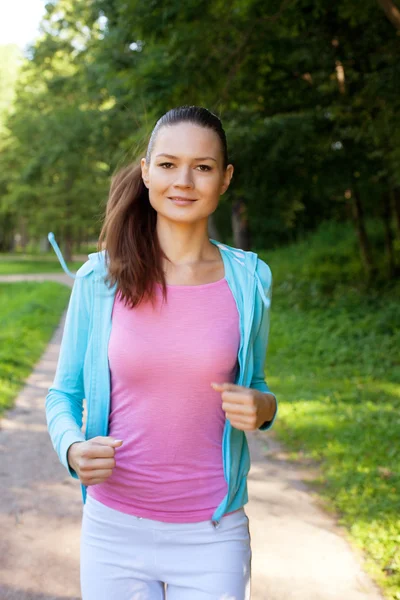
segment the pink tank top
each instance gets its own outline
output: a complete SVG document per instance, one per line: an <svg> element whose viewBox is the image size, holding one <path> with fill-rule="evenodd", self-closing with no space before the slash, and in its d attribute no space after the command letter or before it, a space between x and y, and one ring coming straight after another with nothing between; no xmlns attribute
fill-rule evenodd
<svg viewBox="0 0 400 600"><path fill-rule="evenodd" d="M225 421L221 393L211 389L210 382L235 381L240 340L239 317L235 301L225 278L215 282L194 286L168 285L167 303L162 303L162 288L157 284L157 304L153 310L151 302L144 302L134 309L126 307L117 292L114 303L108 352L111 380L111 404L109 418L109 435L125 442L115 451L116 465L111 476L105 482L87 487L88 494L108 506L125 513L166 522L195 522L210 519L227 492L222 459L222 438Z"/></svg>

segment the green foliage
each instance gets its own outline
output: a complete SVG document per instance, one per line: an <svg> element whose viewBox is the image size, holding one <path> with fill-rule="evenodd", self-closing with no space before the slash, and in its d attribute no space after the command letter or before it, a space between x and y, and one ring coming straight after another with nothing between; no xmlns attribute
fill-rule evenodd
<svg viewBox="0 0 400 600"><path fill-rule="evenodd" d="M291 451L293 460L310 461L318 466L318 474L313 485L349 532L353 543L365 552L369 571L384 589L387 598L397 600L400 592L400 568L399 555L400 527L399 508L400 486L400 362L399 357L400 335L399 284L372 287L357 283L356 275L362 266L352 260L354 239L342 226L329 223L300 244L260 254L271 266L273 277L273 295L271 315L270 342L267 361L267 380L280 402L279 416L276 422L277 433Z"/></svg>
<svg viewBox="0 0 400 600"><path fill-rule="evenodd" d="M376 0L368 0L362 5L343 0L328 5L320 1L235 0L226 10L226 3L195 0L181 4L123 0L54 0L47 4L42 33L20 73L14 114L7 120L9 135L0 141L5 150L0 156L0 249L7 250L8 232L23 220L31 236L42 237L50 228L69 246L85 235L92 239L98 235L111 172L126 161L143 156L152 126L165 111L180 104L201 104L220 114L224 122L235 172L231 187L221 201L221 216L216 217L225 238L230 238L230 210L233 202L244 201L253 246L273 248L297 239L327 219L354 220L355 198L359 198L366 214L382 220L381 198L400 189L400 127L396 127L400 106L400 71L398 36ZM360 249L355 245L354 260Z"/></svg>
<svg viewBox="0 0 400 600"><path fill-rule="evenodd" d="M17 45L9 44L7 45L0 45L0 134L5 135L4 125L4 121L9 113L11 112L13 106L15 86L17 80L19 67L22 60L21 52Z"/></svg>
<svg viewBox="0 0 400 600"><path fill-rule="evenodd" d="M0 284L0 414L7 408L11 407L13 401L35 364L39 359L51 337L63 311L66 307L70 292L66 286L51 282L41 283L25 283Z"/></svg>

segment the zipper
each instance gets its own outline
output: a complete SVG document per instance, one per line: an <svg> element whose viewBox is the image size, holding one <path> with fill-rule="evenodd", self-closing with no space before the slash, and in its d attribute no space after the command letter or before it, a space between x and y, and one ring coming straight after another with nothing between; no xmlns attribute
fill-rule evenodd
<svg viewBox="0 0 400 600"><path fill-rule="evenodd" d="M97 357L102 356L99 347L99 338L101 327L100 318L102 318L104 311L100 311L101 303L98 299L102 297L102 276L96 274L94 282L93 317L92 330L92 353L89 372L91 373L88 396L94 401L96 396L99 365ZM97 432L101 424L101 435L106 436L108 431L108 424L110 405L110 393L111 389L110 382L110 373L108 365L108 358L106 353L106 368L105 368L107 380L107 400L104 409L104 413L95 410L89 411L89 403L87 403L87 410L86 439L88 439L88 435L92 436L93 429ZM92 412L97 420L95 423L95 429L92 422ZM107 349L111 329L108 327L108 335L106 345ZM85 494L82 488L82 492L85 502ZM105 390L101 390L102 395ZM100 368L103 368L101 363Z"/></svg>
<svg viewBox="0 0 400 600"><path fill-rule="evenodd" d="M225 512L227 505L230 488L230 471L229 467L231 463L230 450L230 443L226 441L227 437L229 441L232 425L226 420L222 442L222 446L227 448L224 462L228 465L226 476L228 490L223 505L217 509L217 514L221 514L221 517L216 519L212 519L212 524L215 529L219 527L222 518ZM242 314L243 311L238 313L240 314L241 342L238 353L239 371L239 378L236 385L241 385L244 379L244 375L247 370L247 361L243 361L243 355L245 358L244 347L248 347L248 340L244 340L245 328L244 317ZM253 318L254 306L253 307L251 316L251 320Z"/></svg>
<svg viewBox="0 0 400 600"><path fill-rule="evenodd" d="M99 281L97 274L95 274L94 279L92 325L91 324L92 336L92 347L89 372L90 374L90 380L88 397L92 399L96 392L96 387L95 362L95 358L98 354L98 338L99 326L94 326L97 321L97 299L99 295L98 293ZM91 421L92 413L89 408L89 402L86 397L87 409L87 418L85 434L86 441L91 435L92 425ZM87 490L87 486L82 485L82 495L85 504Z"/></svg>
<svg viewBox="0 0 400 600"><path fill-rule="evenodd" d="M244 319L241 315L241 344L238 355L239 367L239 376L238 385L245 385L248 369L248 360L246 360L247 352L251 337L255 306L255 297L257 290L256 280L254 274L252 282L253 286L251 294L252 299L247 339L244 339L245 325ZM225 443L227 448L227 453L225 457L225 461L228 466L227 479L228 491L223 505L219 509L217 514L221 514L221 517L216 519L212 519L212 524L215 529L219 527L220 522L226 510L230 487L230 473L229 468L230 462L230 444L225 441L227 436L230 436L231 425L227 420L224 432L223 441L223 448Z"/></svg>
<svg viewBox="0 0 400 600"><path fill-rule="evenodd" d="M92 352L90 370L90 397L92 400L96 393L96 375L94 367L95 365L95 358L98 352L98 341L99 325L96 326L97 319L96 318L97 316L98 278L95 274L94 288L93 311L93 320L94 322L92 326L93 335L92 348ZM89 410L88 408L87 431L91 432L90 431Z"/></svg>
<svg viewBox="0 0 400 600"><path fill-rule="evenodd" d="M247 350L250 343L254 315L255 305L255 298L257 287L255 279L253 279L252 301L251 306L251 311L249 321L249 329L248 327L249 333L246 342L246 346L244 350L244 356L247 356ZM245 366L243 374L241 386L246 384L246 380L248 368L248 361L249 360L245 361Z"/></svg>

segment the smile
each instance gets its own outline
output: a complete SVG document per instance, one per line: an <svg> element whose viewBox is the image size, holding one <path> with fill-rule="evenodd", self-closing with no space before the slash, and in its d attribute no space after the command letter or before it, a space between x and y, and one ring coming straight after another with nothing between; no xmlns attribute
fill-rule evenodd
<svg viewBox="0 0 400 600"><path fill-rule="evenodd" d="M196 199L191 199L179 197L171 197L169 198L174 204L181 205L185 205L190 204L196 201Z"/></svg>

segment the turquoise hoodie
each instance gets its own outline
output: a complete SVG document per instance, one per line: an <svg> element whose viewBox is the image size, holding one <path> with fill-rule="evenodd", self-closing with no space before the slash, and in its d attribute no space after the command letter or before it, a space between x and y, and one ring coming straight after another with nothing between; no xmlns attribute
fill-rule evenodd
<svg viewBox="0 0 400 600"><path fill-rule="evenodd" d="M111 316L117 285L111 287L103 281L107 271L104 251L91 254L74 276L68 269L52 233L49 238L65 271L75 279L69 302L55 377L46 397L45 405L47 424L52 443L61 461L72 477L78 479L78 474L68 465L67 452L72 443L95 437L108 435L110 400L110 377L108 359L108 345L111 329ZM234 248L210 239L219 249L225 268L225 278L235 299L240 317L240 334L241 338L238 356L239 367L234 383L266 392L270 392L264 376L264 369L269 333L269 318L272 288L272 275L269 266L253 252ZM245 432L232 427L227 418L223 431L222 448L224 473L228 489L227 494L215 510L211 520L217 527L224 514L240 508L248 502L247 477L250 466L249 451ZM87 404L86 431L82 433L84 397ZM263 424L259 429L266 430L271 427L276 417L276 410L273 419ZM81 484L83 502L86 502L86 486Z"/></svg>

